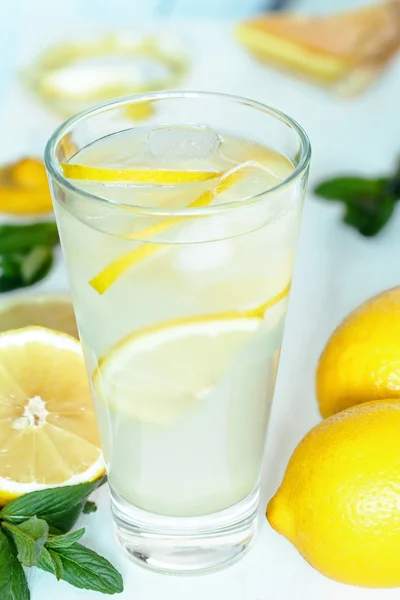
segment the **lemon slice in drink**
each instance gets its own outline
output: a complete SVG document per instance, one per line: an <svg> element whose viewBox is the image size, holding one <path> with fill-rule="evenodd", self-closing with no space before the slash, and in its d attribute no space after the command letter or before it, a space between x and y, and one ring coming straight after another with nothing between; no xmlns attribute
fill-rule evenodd
<svg viewBox="0 0 400 600"><path fill-rule="evenodd" d="M280 304L288 294L290 286L288 285L257 308L244 311L229 311L213 314L173 319L132 333L120 342L101 359L92 377L94 389L99 399L117 413L142 423L161 425L181 416L205 400L211 391L219 382L242 350L257 333L260 327L266 326L272 335L282 321L285 306Z"/></svg>
<svg viewBox="0 0 400 600"><path fill-rule="evenodd" d="M32 326L41 326L68 334L76 338L79 338L73 307L71 301L68 295L58 295L48 294L18 296L6 301L0 303L0 332Z"/></svg>
<svg viewBox="0 0 400 600"><path fill-rule="evenodd" d="M258 329L262 321L258 318L237 318L228 316L207 316L173 320L132 334L120 343L103 358L93 376L94 387L100 399L118 413L142 422L161 425L170 421L185 413L197 404L205 400L208 394L219 381L237 353Z"/></svg>
<svg viewBox="0 0 400 600"><path fill-rule="evenodd" d="M113 261L95 276L89 283L100 294L102 294L129 269L156 253L165 246L164 244L150 243L146 243L124 254ZM210 205L216 197L226 191L253 171L262 168L258 163L249 161L221 174L219 182L211 189L205 191L197 198L189 204L187 208L197 208L206 207ZM161 221L139 232L137 232L132 236L135 240L148 239L172 227L181 221L182 217L176 217Z"/></svg>
<svg viewBox="0 0 400 600"><path fill-rule="evenodd" d="M97 479L105 472L90 391L79 342L70 336L40 327L30 327L0 334L0 504L5 504L14 498L26 493L52 486L72 485Z"/></svg>
<svg viewBox="0 0 400 600"><path fill-rule="evenodd" d="M71 179L109 183L124 183L162 185L172 185L194 183L202 182L220 177L222 172L206 171L174 170L160 169L146 169L142 168L130 169L123 169L95 167L70 163L63 163L60 165L64 176Z"/></svg>

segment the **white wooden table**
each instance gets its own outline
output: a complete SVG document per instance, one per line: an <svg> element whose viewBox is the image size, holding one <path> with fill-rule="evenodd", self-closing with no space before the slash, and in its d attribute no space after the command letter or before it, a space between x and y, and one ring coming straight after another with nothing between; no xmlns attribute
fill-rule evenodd
<svg viewBox="0 0 400 600"><path fill-rule="evenodd" d="M182 87L192 89L222 91L247 96L280 108L296 118L309 133L313 147L313 158L309 193L305 208L293 288L265 460L262 490L263 507L277 488L289 457L297 442L319 418L314 393L314 374L318 356L330 332L347 312L369 296L400 282L400 210L384 232L376 238L366 240L340 223L340 208L317 200L311 191L315 182L325 177L347 171L369 174L384 173L392 167L400 150L400 129L398 111L400 92L400 62L396 63L377 86L359 99L343 102L306 84L258 65L233 42L230 25L205 23L175 25L176 29L187 43L193 58L193 70ZM153 574L129 562L114 543L106 488L97 493L98 513L82 518L81 524L87 527L85 543L110 559L123 572L126 590L118 598L141 600L222 600L354 600L359 599L378 600L400 599L400 590L362 590L334 583L315 572L285 539L276 534L262 516L259 536L253 548L243 560L225 571L202 577L178 578ZM6 71L19 66L42 47L59 38L94 29L87 21L77 24L67 8L69 3L57 3L60 18L56 17L55 8L45 19L35 18L33 8L30 17L22 15L20 33L7 31L0 42L9 58L0 78L0 161L15 158L22 154L41 153L45 140L57 123L23 94L19 86ZM101 597L94 593L76 590L44 573L32 571L29 577L33 600L88 600ZM67 288L64 268L60 259L48 279L34 290L62 290Z"/></svg>

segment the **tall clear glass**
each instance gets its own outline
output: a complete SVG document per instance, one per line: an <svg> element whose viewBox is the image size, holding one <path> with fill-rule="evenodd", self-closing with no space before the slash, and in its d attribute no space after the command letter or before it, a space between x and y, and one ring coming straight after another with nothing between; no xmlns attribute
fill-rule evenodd
<svg viewBox="0 0 400 600"><path fill-rule="evenodd" d="M108 473L117 538L128 554L150 568L173 572L197 572L217 569L239 558L250 545L256 532L261 466L278 362L293 262L310 158L310 146L306 134L294 120L278 111L251 100L221 94L186 92L167 92L125 98L93 108L66 121L54 134L46 147L46 161L79 330L91 385ZM145 126L134 127L128 113L133 104L152 105Z"/></svg>

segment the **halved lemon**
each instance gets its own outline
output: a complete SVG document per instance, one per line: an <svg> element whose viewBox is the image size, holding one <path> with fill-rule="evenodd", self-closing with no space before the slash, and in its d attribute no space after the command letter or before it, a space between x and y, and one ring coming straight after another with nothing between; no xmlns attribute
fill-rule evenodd
<svg viewBox="0 0 400 600"><path fill-rule="evenodd" d="M101 451L89 385L79 342L70 336L40 327L30 327L0 334L0 504L2 505L23 494L49 487L69 485L95 480L104 473L104 463Z"/></svg>
<svg viewBox="0 0 400 600"><path fill-rule="evenodd" d="M178 417L205 399L219 381L237 353L256 332L262 321L257 318L232 318L223 316L219 319L215 316L171 320L165 324L147 328L131 335L120 343L103 358L93 376L94 387L100 399L117 412L141 422L156 424L162 424Z"/></svg>
<svg viewBox="0 0 400 600"><path fill-rule="evenodd" d="M0 303L0 332L32 326L41 326L68 334L78 339L79 337L73 307L70 299L68 295L59 295L47 294L33 295L30 294L22 296L18 296L6 301Z"/></svg>
<svg viewBox="0 0 400 600"><path fill-rule="evenodd" d="M206 171L174 170L137 168L135 169L123 169L96 167L71 163L63 163L60 165L64 176L70 179L114 183L123 182L136 184L167 185L171 185L201 182L220 177L222 172Z"/></svg>

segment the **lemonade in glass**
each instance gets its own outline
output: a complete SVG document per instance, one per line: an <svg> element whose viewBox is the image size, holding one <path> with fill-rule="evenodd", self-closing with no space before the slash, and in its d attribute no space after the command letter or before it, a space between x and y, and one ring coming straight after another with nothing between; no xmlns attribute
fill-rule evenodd
<svg viewBox="0 0 400 600"><path fill-rule="evenodd" d="M308 137L292 119L263 105L245 99L216 94L172 92L126 98L95 108L70 119L55 132L47 147L46 158L58 224L107 467L117 536L126 552L144 564L159 571L188 572L212 570L238 559L249 546L256 531L261 465L277 369L310 154ZM151 104L152 116L145 126L132 127L126 109L138 102Z"/></svg>

